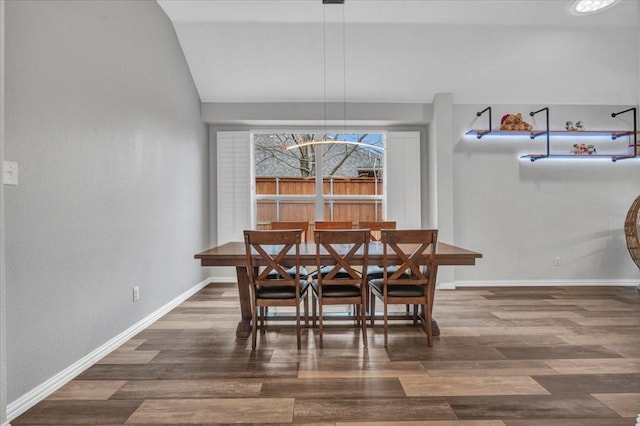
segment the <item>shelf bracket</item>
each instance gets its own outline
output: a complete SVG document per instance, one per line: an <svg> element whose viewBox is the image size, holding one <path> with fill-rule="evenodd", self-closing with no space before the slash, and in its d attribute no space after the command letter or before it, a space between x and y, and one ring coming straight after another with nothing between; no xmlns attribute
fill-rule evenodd
<svg viewBox="0 0 640 426"><path fill-rule="evenodd" d="M531 132L530 138L533 140L538 136L543 135L541 134L546 134L546 155L532 156L530 158L531 163L539 159L544 158L548 158L550 155L550 140L549 117L549 107L545 107L537 111L530 112L530 116L532 117L541 112L546 111L546 132Z"/></svg>
<svg viewBox="0 0 640 426"><path fill-rule="evenodd" d="M612 157L612 162L615 162L620 159L633 158L637 157L638 154L637 149L638 145L637 140L637 107L633 107L622 111L612 113L611 115L614 119L618 115L633 111L633 155L617 157ZM625 135L623 134L616 136L612 134L612 139L616 140L615 139L620 136Z"/></svg>
<svg viewBox="0 0 640 426"><path fill-rule="evenodd" d="M477 112L476 115L478 117L482 116L485 112L489 112L488 117L489 115L489 123L488 130L486 131L478 131L477 134L477 138L480 139L485 135L489 133L491 133L492 127L492 110L491 106L487 107L481 111Z"/></svg>

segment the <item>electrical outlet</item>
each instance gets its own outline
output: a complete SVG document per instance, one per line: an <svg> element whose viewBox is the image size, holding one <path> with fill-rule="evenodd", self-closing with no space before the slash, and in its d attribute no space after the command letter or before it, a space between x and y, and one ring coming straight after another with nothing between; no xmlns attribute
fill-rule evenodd
<svg viewBox="0 0 640 426"><path fill-rule="evenodd" d="M139 300L140 296L140 291L139 286L134 286L133 289L133 302L135 302Z"/></svg>
<svg viewBox="0 0 640 426"><path fill-rule="evenodd" d="M558 256L556 256L554 260L554 265L556 266L560 266L560 257Z"/></svg>
<svg viewBox="0 0 640 426"><path fill-rule="evenodd" d="M13 161L8 161L4 160L3 163L3 184L8 185L18 185L18 163Z"/></svg>

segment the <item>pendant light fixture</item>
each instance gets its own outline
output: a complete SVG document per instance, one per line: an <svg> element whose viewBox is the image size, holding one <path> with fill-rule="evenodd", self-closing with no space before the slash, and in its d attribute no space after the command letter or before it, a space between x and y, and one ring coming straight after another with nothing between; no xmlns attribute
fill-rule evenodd
<svg viewBox="0 0 640 426"><path fill-rule="evenodd" d="M588 15L601 12L615 5L620 0L574 0L571 5L569 10L572 14L580 16L584 15Z"/></svg>

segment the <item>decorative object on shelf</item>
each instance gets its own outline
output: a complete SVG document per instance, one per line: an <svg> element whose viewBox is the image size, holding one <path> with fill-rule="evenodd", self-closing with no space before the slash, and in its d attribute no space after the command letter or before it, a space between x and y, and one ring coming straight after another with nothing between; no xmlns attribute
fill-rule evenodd
<svg viewBox="0 0 640 426"><path fill-rule="evenodd" d="M507 131L532 131L532 125L524 121L521 113L516 114L506 114L502 116L501 121L500 130Z"/></svg>
<svg viewBox="0 0 640 426"><path fill-rule="evenodd" d="M581 120L574 123L575 122L569 121L568 120L565 124L565 130L568 131L583 131L585 130L584 125Z"/></svg>
<svg viewBox="0 0 640 426"><path fill-rule="evenodd" d="M571 154L575 155L579 155L581 152L580 148L578 144L574 144L571 151Z"/></svg>
<svg viewBox="0 0 640 426"><path fill-rule="evenodd" d="M597 153L595 146L593 144L589 144L588 146L587 144L587 151L588 155L593 155Z"/></svg>

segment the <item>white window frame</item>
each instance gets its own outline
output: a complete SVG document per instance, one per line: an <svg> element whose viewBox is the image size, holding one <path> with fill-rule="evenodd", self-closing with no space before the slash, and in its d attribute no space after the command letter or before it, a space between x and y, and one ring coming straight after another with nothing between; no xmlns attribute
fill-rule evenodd
<svg viewBox="0 0 640 426"><path fill-rule="evenodd" d="M219 245L229 241L242 241L243 229L256 229L256 219L255 174L252 131L217 131L216 136L216 160L210 163L212 177L215 177L216 184L211 186L212 211L216 212L215 218L212 217L211 228L215 229L216 239L212 238L212 243ZM420 174L421 155L420 148L420 131L386 131L383 190L385 217L395 221L400 229L421 228L421 214L422 184Z"/></svg>

